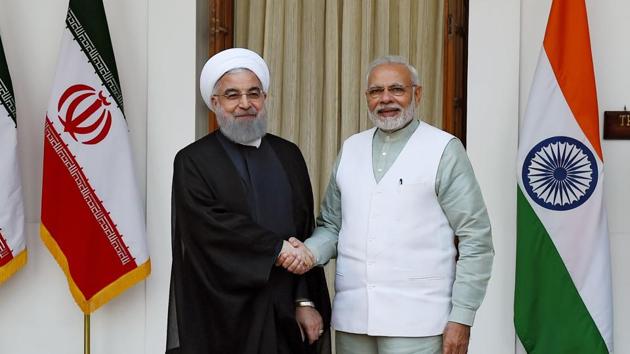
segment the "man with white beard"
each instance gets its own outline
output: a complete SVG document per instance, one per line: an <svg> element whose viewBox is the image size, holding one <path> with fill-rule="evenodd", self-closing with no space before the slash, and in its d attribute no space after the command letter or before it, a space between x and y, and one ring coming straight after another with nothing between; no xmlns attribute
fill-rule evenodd
<svg viewBox="0 0 630 354"><path fill-rule="evenodd" d="M220 129L183 148L175 157L174 166L172 204L172 237L173 258L166 353L172 354L228 353L251 354L330 354L329 320L330 302L322 268L316 268L301 276L297 276L275 265L278 255L288 253L305 265L313 261L305 248L293 248L286 240L292 236L304 240L314 228L313 199L307 168L301 153L295 144L266 132L267 115L265 105L270 78L267 65L259 55L247 49L234 48L220 52L208 60L201 73L200 90L204 101L216 114Z"/></svg>
<svg viewBox="0 0 630 354"><path fill-rule="evenodd" d="M370 118L376 127L352 136L345 141L335 164L313 235L304 242L315 256L318 266L337 256L332 325L336 332L336 346L338 354L462 354L467 352L469 337L475 314L483 299L491 271L493 251L489 218L471 166L461 142L451 135L414 118L416 108L420 101L422 90L416 69L400 57L386 56L373 62L368 69L366 96ZM288 255L279 260L289 271L302 272L296 267L300 263ZM296 246L302 246L298 240L289 240Z"/></svg>

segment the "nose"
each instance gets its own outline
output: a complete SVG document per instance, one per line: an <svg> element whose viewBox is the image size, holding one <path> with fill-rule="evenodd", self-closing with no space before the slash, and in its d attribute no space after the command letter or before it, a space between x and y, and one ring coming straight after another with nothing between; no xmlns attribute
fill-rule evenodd
<svg viewBox="0 0 630 354"><path fill-rule="evenodd" d="M243 109L249 109L249 108L251 105L250 101L247 96L246 94L242 94L239 100L239 102L238 106Z"/></svg>
<svg viewBox="0 0 630 354"><path fill-rule="evenodd" d="M385 103L389 103L393 101L393 96L387 88L386 88L382 94L379 99L380 102Z"/></svg>

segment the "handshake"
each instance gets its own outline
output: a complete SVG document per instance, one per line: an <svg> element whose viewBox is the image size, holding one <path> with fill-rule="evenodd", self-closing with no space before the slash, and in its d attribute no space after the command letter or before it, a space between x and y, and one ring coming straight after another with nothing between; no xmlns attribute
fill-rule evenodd
<svg viewBox="0 0 630 354"><path fill-rule="evenodd" d="M298 274L303 274L308 271L314 266L315 258L309 249L300 241L294 237L290 237L288 241L283 241L283 245L275 264L277 266L281 266L291 273Z"/></svg>

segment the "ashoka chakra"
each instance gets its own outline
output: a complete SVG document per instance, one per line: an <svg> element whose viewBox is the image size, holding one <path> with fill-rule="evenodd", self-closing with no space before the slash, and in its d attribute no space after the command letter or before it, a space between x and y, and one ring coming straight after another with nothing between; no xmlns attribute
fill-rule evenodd
<svg viewBox="0 0 630 354"><path fill-rule="evenodd" d="M573 138L562 136L556 136L544 140L537 144L528 154L524 162L522 172L522 180L529 197L544 208L555 210L569 210L577 207L588 199L597 185L598 171L596 160L590 149L579 141Z"/></svg>

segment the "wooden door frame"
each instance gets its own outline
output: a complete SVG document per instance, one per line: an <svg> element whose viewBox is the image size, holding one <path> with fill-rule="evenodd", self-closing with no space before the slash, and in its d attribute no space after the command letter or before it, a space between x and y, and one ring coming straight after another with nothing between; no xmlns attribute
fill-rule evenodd
<svg viewBox="0 0 630 354"><path fill-rule="evenodd" d="M444 0L444 28L443 105L443 129L458 137L465 146L466 143L467 90L468 28L469 0Z"/></svg>
<svg viewBox="0 0 630 354"><path fill-rule="evenodd" d="M208 58L225 49L234 47L234 0L208 0L209 12L209 43ZM210 110L208 117L208 131L211 132L218 129L215 114Z"/></svg>

